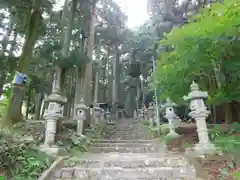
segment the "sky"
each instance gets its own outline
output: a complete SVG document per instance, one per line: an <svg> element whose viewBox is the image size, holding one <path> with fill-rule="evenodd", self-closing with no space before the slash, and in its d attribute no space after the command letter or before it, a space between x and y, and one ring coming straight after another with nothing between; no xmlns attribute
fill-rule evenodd
<svg viewBox="0 0 240 180"><path fill-rule="evenodd" d="M130 28L134 28L142 24L148 19L147 8L147 0L113 0L122 8L123 12L124 12L127 14L128 18L127 26Z"/></svg>
<svg viewBox="0 0 240 180"><path fill-rule="evenodd" d="M147 7L147 0L114 0L121 8L123 12L125 12L128 17L128 20L127 25L129 28L133 28L137 27L142 24L147 20L148 20ZM64 0L60 0L58 6L57 4L57 8L61 7L64 3Z"/></svg>

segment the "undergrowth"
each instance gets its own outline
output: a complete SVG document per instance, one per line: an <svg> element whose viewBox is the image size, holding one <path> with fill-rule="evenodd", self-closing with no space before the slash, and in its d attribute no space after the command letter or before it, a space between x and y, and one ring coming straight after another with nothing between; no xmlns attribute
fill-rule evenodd
<svg viewBox="0 0 240 180"><path fill-rule="evenodd" d="M51 163L53 160L52 158L48 156L44 153L37 150L37 146L36 142L32 139L21 139L21 137L13 136L9 134L0 133L0 170L1 174L0 179L23 180L33 180L37 179L44 169L48 167Z"/></svg>
<svg viewBox="0 0 240 180"><path fill-rule="evenodd" d="M39 151L39 145L43 143L44 135L45 125L40 123L32 123L24 123L18 124L12 129L13 133L0 132L0 180L9 180L7 179L16 180L35 180L41 175L43 171L49 167L52 162L53 162L54 158L49 156L44 153ZM98 137L102 128L96 127L90 128L85 130L85 136L77 136L75 126L70 126L64 125L60 132L61 138L55 143L69 155L74 156L79 156L83 152L87 151L88 146L94 138Z"/></svg>
<svg viewBox="0 0 240 180"><path fill-rule="evenodd" d="M210 138L214 143L216 146L220 148L223 153L228 155L231 157L227 162L227 166L224 168L220 170L220 179L223 180L229 175L229 172L236 180L240 179L240 160L239 156L240 148L240 124L238 123L234 123L230 125L223 124L219 125L215 125L209 132Z"/></svg>

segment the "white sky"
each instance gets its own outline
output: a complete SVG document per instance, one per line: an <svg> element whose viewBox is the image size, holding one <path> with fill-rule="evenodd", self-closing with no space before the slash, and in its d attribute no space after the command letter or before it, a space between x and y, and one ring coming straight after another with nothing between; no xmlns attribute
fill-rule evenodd
<svg viewBox="0 0 240 180"><path fill-rule="evenodd" d="M128 20L127 25L129 28L133 28L137 27L145 22L149 17L147 13L147 0L114 0L122 9L122 11L126 13L128 17ZM56 6L58 7L64 4L64 0L60 0L58 5Z"/></svg>
<svg viewBox="0 0 240 180"><path fill-rule="evenodd" d="M127 26L130 28L133 28L138 26L142 24L149 18L147 12L147 0L115 0L113 1L117 2L124 12L127 14L128 18Z"/></svg>

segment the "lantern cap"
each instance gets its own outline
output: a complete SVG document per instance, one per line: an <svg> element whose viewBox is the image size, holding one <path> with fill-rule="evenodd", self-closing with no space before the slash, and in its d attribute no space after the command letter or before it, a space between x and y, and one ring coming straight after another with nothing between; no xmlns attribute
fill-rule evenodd
<svg viewBox="0 0 240 180"><path fill-rule="evenodd" d="M162 106L163 110L165 108L171 107L175 107L178 105L175 103L168 97L166 100L166 103L163 105Z"/></svg>
<svg viewBox="0 0 240 180"><path fill-rule="evenodd" d="M186 101L190 101L194 99L208 99L209 96L207 92L203 91L202 92L199 88L199 85L197 84L193 81L191 85L190 84L190 89L191 91L188 95L183 97L184 100Z"/></svg>
<svg viewBox="0 0 240 180"><path fill-rule="evenodd" d="M55 93L55 92L51 94L45 99L45 102L53 102L61 104L65 104L67 102L67 98L63 96L62 97L59 93Z"/></svg>
<svg viewBox="0 0 240 180"><path fill-rule="evenodd" d="M87 110L88 108L84 103L84 101L82 97L79 103L80 104L77 104L75 108L76 110L81 109Z"/></svg>

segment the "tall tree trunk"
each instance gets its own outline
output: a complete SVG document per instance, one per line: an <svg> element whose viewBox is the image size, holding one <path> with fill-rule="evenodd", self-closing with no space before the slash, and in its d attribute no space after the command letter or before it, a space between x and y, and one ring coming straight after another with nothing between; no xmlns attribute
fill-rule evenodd
<svg viewBox="0 0 240 180"><path fill-rule="evenodd" d="M96 69L95 81L94 86L94 103L92 104L96 105L94 104L99 102L99 81L100 73L99 75L100 71L99 72L100 64L100 60L101 48L100 41L99 41L97 46L96 53L96 58L98 62L98 67Z"/></svg>
<svg viewBox="0 0 240 180"><path fill-rule="evenodd" d="M25 74L27 70L32 57L32 52L36 42L39 36L39 26L41 25L42 21L41 13L40 8L40 4L38 4L33 7L30 15L30 19L28 25L28 29L26 35L25 41L23 45L22 52L20 57L18 66L16 70L17 72ZM13 84L11 93L5 115L2 121L1 122L3 126L14 124L23 120L23 117L21 111L22 103L24 95L24 81L19 84L20 85Z"/></svg>
<svg viewBox="0 0 240 180"><path fill-rule="evenodd" d="M6 78L6 74L3 72L0 76L0 98L2 96L3 92L3 87L5 83Z"/></svg>
<svg viewBox="0 0 240 180"><path fill-rule="evenodd" d="M62 37L64 37L62 40L62 49L61 53L63 58L65 58L67 57L69 53L69 49L72 36L72 32L74 19L76 10L77 2L77 0L73 0L72 3L71 9L71 13L69 18L67 22L68 22L66 29L64 25L63 25L62 33ZM58 72L56 74L60 77L58 77L60 84L60 92L64 91L63 90L63 86L66 73L66 69L61 69L59 66L57 69ZM64 24L66 22L66 18L68 15L67 10L68 6L68 0L65 0L65 3L64 12L63 16L61 20L62 20L62 24Z"/></svg>
<svg viewBox="0 0 240 180"><path fill-rule="evenodd" d="M32 96L31 98L32 90L31 84L28 88L27 96L26 109L25 119L28 120L28 116L30 111Z"/></svg>
<svg viewBox="0 0 240 180"><path fill-rule="evenodd" d="M107 82L108 80L107 87L107 95L106 93L107 99L107 104L108 102L110 106L112 103L112 89L113 77L112 66L111 59L108 59L108 67Z"/></svg>
<svg viewBox="0 0 240 180"><path fill-rule="evenodd" d="M120 76L119 78L120 74L119 68L120 55L119 50L117 45L116 50L116 56L113 60L113 74L112 91L112 103L114 108L119 99L119 90Z"/></svg>
<svg viewBox="0 0 240 180"><path fill-rule="evenodd" d="M76 105L80 103L82 96L83 98L82 94L83 94L81 87L82 87L83 80L82 82L83 69L79 68L76 68L76 81L75 94L74 111L73 116L77 115L76 114L75 109Z"/></svg>
<svg viewBox="0 0 240 180"><path fill-rule="evenodd" d="M68 5L68 0L65 0L64 7L64 13L62 19L62 24L64 24L62 28L62 36L65 38L61 39L62 41L62 49L61 53L63 58L66 58L68 55L69 53L70 41L71 43L73 25L76 9L77 4L77 0L72 0L71 13L69 18L67 22L68 22L66 29L65 26L66 18L68 15L67 11ZM53 86L53 92L62 93L63 91L64 77L66 73L66 69L63 69L57 65L55 73L55 79L58 80L54 82L56 82L56 88L55 90ZM57 124L56 137L60 137L59 134L61 130L61 126L62 122L60 120L56 122L58 123ZM66 110L66 105L65 108Z"/></svg>
<svg viewBox="0 0 240 180"><path fill-rule="evenodd" d="M232 122L232 117L233 119L232 114L232 112L231 103L226 103L224 106L225 119L225 123L227 124L231 124Z"/></svg>
<svg viewBox="0 0 240 180"><path fill-rule="evenodd" d="M35 102L35 114L34 118L35 120L39 120L40 118L41 107L43 98L43 94L44 93L41 92L37 93L35 99L36 99Z"/></svg>
<svg viewBox="0 0 240 180"><path fill-rule="evenodd" d="M96 16L96 2L97 1L93 2L91 10L91 16L89 29L89 33L87 49L87 56L89 57L91 61L86 65L86 68L84 74L84 81L83 85L84 93L84 102L87 106L88 105L92 104L91 91L92 73L92 57L94 41L95 26Z"/></svg>

